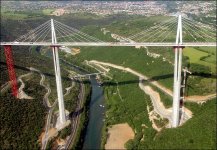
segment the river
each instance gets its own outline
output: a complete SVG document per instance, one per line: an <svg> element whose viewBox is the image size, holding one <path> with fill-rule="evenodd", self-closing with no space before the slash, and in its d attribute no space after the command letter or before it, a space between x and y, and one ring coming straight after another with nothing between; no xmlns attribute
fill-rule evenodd
<svg viewBox="0 0 217 150"><path fill-rule="evenodd" d="M99 85L94 77L91 77L92 92L91 97L90 107L89 118L86 135L84 141L83 149L100 149L101 139L101 133L103 125L103 121L104 117L105 108L99 106L104 106L104 102L103 89L102 87L99 87Z"/></svg>
<svg viewBox="0 0 217 150"><path fill-rule="evenodd" d="M91 98L89 109L89 120L86 132L84 139L83 149L100 149L101 141L101 134L104 122L103 123L105 110L104 105L104 100L103 89L99 84L95 78L95 76L91 76L90 80L92 89ZM90 73L85 70L66 61L62 59L60 59L61 63L65 64L71 67L73 67L73 70L80 74L83 74Z"/></svg>

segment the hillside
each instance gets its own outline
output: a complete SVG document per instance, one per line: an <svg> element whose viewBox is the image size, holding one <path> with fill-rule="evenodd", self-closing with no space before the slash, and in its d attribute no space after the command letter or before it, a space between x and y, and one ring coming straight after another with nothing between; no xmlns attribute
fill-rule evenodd
<svg viewBox="0 0 217 150"><path fill-rule="evenodd" d="M0 141L2 149L12 149L16 148L21 149L29 149L31 148L38 149L41 147L40 136L45 130L47 116L49 113L49 107L53 105L57 98L55 78L52 59L41 55L36 49L35 47L31 48L23 47L13 47L13 52L15 67L19 88L20 90L21 84L25 85L23 91L26 96L22 99L18 99L14 98L11 94L10 86L6 86L8 80L8 73L6 65L3 51L1 51L1 57L0 61L1 71L1 77L0 81L1 87L1 94L0 98L2 101L0 107L1 132L0 136L2 137ZM74 112L76 107L79 91L79 84L71 80L68 76L69 75L68 68L62 66L61 70L62 76L63 89L64 97L66 108L69 112ZM64 138L71 133L69 129L66 133L60 133L60 137ZM54 112L58 111L58 105L54 105ZM30 67L41 72L31 72ZM44 76L44 80L42 80L42 76ZM50 93L48 92L48 88L50 89ZM70 90L66 89L73 88ZM44 96L47 95L47 98Z"/></svg>

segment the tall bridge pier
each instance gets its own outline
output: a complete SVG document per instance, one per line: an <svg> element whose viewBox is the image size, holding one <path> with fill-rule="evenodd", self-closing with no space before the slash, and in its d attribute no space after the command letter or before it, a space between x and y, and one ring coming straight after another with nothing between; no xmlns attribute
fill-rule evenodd
<svg viewBox="0 0 217 150"><path fill-rule="evenodd" d="M58 101L59 111L59 115L60 123L63 124L67 121L66 120L64 104L63 94L62 87L61 74L59 61L58 48L57 46L52 46L53 57L55 73L56 82L57 90ZM53 19L51 19L51 28L52 40L52 44L56 44L57 43L55 30L54 26Z"/></svg>
<svg viewBox="0 0 217 150"><path fill-rule="evenodd" d="M181 95L180 97L181 83L181 79L182 61L182 50L184 47L178 45L182 45L182 19L180 14L178 17L178 23L176 39L176 44L179 46L174 46L175 54L174 71L174 77L173 98L172 115L172 127L177 127L179 125L180 117L180 101Z"/></svg>

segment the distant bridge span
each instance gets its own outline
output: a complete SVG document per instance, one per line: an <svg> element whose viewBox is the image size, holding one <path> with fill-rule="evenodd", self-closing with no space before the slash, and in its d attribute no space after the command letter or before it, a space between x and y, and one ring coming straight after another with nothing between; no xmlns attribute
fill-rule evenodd
<svg viewBox="0 0 217 150"><path fill-rule="evenodd" d="M5 46L5 45L20 46L49 46L53 47L64 46L99 46L105 47L109 46L116 47L127 46L131 47L138 46L157 47L175 47L179 46L188 47L188 46L193 47L215 47L217 44L214 42L204 43L206 42L186 42L181 44L177 44L173 42L161 43L155 43L145 42L141 43L135 42L59 42L54 44L50 42L0 42L0 45Z"/></svg>

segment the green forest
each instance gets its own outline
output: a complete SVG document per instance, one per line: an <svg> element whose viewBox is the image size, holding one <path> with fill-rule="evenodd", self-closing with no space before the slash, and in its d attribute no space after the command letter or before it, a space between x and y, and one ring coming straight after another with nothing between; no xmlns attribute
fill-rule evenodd
<svg viewBox="0 0 217 150"><path fill-rule="evenodd" d="M37 142L40 134L45 123L46 110L43 104L42 100L45 93L45 90L40 86L38 81L37 80L33 80L33 81L26 82L26 86L25 91L28 93L32 93L31 96L34 96L34 99L28 100L25 99L21 100L17 99L11 95L11 92L9 91L5 93L0 96L1 101L0 106L0 124L1 128L0 137L0 144L2 149L39 149L40 147L39 143ZM32 88L32 85L34 85L34 88Z"/></svg>

